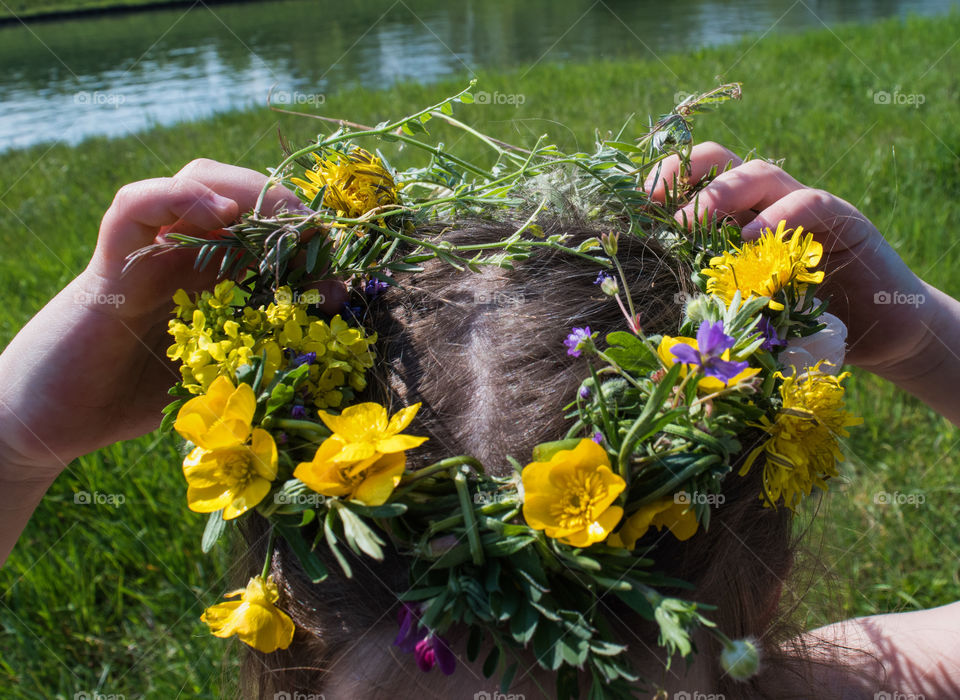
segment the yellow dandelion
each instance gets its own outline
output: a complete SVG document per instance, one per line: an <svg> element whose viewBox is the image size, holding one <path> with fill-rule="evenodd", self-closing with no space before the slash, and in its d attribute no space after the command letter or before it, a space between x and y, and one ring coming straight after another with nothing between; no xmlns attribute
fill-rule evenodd
<svg viewBox="0 0 960 700"><path fill-rule="evenodd" d="M752 296L770 297L769 307L774 310L782 310L785 306L773 298L782 290L793 284L798 294L803 294L808 283L821 284L824 276L823 271L812 272L810 268L818 266L823 252L822 245L814 240L812 233L803 234L802 226L795 229L785 229L786 221L781 220L775 233L768 227L758 240L746 243L710 260L709 267L700 272L707 278L707 293L716 295L729 305L738 290L744 300Z"/></svg>
<svg viewBox="0 0 960 700"><path fill-rule="evenodd" d="M845 410L843 381L850 373L833 376L820 370L821 362L804 374L785 376L778 372L775 376L784 380L780 390L783 406L773 422L763 417L760 426L770 434L770 438L751 451L739 473L744 476L761 455L765 458L763 480L765 506L772 506L781 500L788 507L794 510L804 495L809 495L813 486L827 489L826 478L838 476L837 463L845 458L839 448L839 437L849 436L846 427L859 424L863 421Z"/></svg>
<svg viewBox="0 0 960 700"><path fill-rule="evenodd" d="M316 163L313 169L304 172L306 179L290 178L293 183L300 187L306 197L312 200L326 186L322 205L336 211L338 216L357 218L374 209L399 203L396 183L379 159L362 148L354 148L348 154L338 153L333 157L323 158L314 152Z"/></svg>

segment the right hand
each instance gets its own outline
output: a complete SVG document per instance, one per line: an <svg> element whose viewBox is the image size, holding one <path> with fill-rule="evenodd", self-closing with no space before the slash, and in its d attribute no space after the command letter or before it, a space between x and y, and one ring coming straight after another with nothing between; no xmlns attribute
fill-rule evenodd
<svg viewBox="0 0 960 700"><path fill-rule="evenodd" d="M690 173L686 174L688 182L697 182L715 166L722 172L696 195L697 211L702 219L729 217L741 226L744 240L755 240L765 228L775 229L780 220L786 220L788 229L803 226L824 248L822 266L826 274L820 295L830 298L830 312L840 317L849 329L847 361L883 375L918 354L930 341L930 329L934 323L936 292L913 273L875 227L862 213L849 203L825 191L806 187L777 166L762 160L744 162L731 151L716 143L706 142L692 148ZM679 173L680 161L676 155L664 160L652 198L663 203L666 185ZM678 210L676 220L693 224L694 208L694 201ZM895 295L915 295L920 305L890 303ZM652 172L645 186L650 193L654 177ZM722 173L729 163L734 167Z"/></svg>

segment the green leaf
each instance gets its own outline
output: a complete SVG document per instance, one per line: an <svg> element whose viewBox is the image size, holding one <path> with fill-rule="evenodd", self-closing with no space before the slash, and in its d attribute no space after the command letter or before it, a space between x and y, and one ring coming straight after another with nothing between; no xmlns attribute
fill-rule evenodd
<svg viewBox="0 0 960 700"><path fill-rule="evenodd" d="M356 551L358 549L376 560L382 560L384 541L355 513L347 507L337 507L344 530L345 541Z"/></svg>
<svg viewBox="0 0 960 700"><path fill-rule="evenodd" d="M324 523L324 536L329 548L336 558L347 578L352 578L352 570L346 558L339 548L339 541L336 534L337 516L338 510L331 508L327 513Z"/></svg>
<svg viewBox="0 0 960 700"><path fill-rule="evenodd" d="M470 629L470 633L468 638L466 650L468 661L473 662L478 658L483 637L483 633L481 627L477 626L472 626Z"/></svg>
<svg viewBox="0 0 960 700"><path fill-rule="evenodd" d="M532 455L533 461L540 462L547 462L557 453L564 450L573 450L580 442L581 438L572 438L557 441L553 441L539 444L533 448Z"/></svg>
<svg viewBox="0 0 960 700"><path fill-rule="evenodd" d="M372 518L391 518L401 516L407 512L408 506L403 503L389 503L378 506L369 506L352 501L343 504L343 506L356 513L362 516Z"/></svg>
<svg viewBox="0 0 960 700"><path fill-rule="evenodd" d="M651 348L634 334L624 331L615 331L605 336L608 347L605 354L615 361L621 368L633 374L643 374L659 366L659 360Z"/></svg>
<svg viewBox="0 0 960 700"><path fill-rule="evenodd" d="M299 528L275 522L274 527L296 555L304 571L313 583L319 583L328 577L328 570L317 554L307 543L304 539Z"/></svg>
<svg viewBox="0 0 960 700"><path fill-rule="evenodd" d="M515 662L507 667L502 676L500 688L501 694L506 695L508 692L513 681L513 679L518 669L518 662Z"/></svg>
<svg viewBox="0 0 960 700"><path fill-rule="evenodd" d="M527 601L521 598L519 607L516 613L510 620L510 634L520 645L525 645L533 638L539 619L539 614Z"/></svg>
<svg viewBox="0 0 960 700"><path fill-rule="evenodd" d="M226 523L222 516L223 509L210 513L203 534L201 544L201 549L203 553L207 553L211 551L213 547L223 534L226 528Z"/></svg>
<svg viewBox="0 0 960 700"><path fill-rule="evenodd" d="M484 677L489 678L493 675L495 671L500 658L500 650L499 646L494 646L486 658L483 665L482 670Z"/></svg>

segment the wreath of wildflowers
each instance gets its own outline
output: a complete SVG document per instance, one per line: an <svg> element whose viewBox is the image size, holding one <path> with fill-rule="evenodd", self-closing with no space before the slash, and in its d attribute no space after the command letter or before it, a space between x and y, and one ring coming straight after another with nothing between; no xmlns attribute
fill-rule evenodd
<svg viewBox="0 0 960 700"><path fill-rule="evenodd" d="M671 217L716 171L699 184L677 179L664 205L652 202L642 183L674 152L688 169L693 115L741 94L735 83L687 99L632 141L600 137L591 153L565 153L541 139L529 150L490 138L455 118L453 107L474 101L469 88L401 120L368 127L339 121L337 131L287 155L272 172L255 208L212 240L176 234L141 255L185 246L196 248L198 268L219 260L221 281L212 292L175 294L169 357L182 363L163 422L188 441L183 465L189 509L210 515L201 542L206 553L218 542L229 522L260 516L270 522L270 542L262 574L205 611L202 618L216 637L234 637L266 654L290 646L295 630L268 572L275 538L283 538L313 582L322 585L332 559L351 577L348 552L382 561L388 542L410 566L395 645L413 654L420 669L454 673L456 662L444 636L454 625L468 628L467 657L489 648L482 668L487 677L499 672L506 693L517 669L515 649L531 648L540 666L556 672L559 697L577 697L581 674L592 680L590 697L632 697L637 677L598 600L611 594L657 627L668 660L693 654L692 631L705 628L722 642L721 667L737 680L755 674L759 661L755 640L729 640L704 614L705 606L664 593L685 585L658 572L638 543L649 532L667 530L681 542L710 527L711 499L728 480L762 469L762 504L791 509L838 474L839 439L858 420L844 409L843 356L845 330L816 297L822 248L809 234L784 222L755 241L743 242L735 225L697 222L691 235ZM332 318L318 311L319 296L306 279L337 278L368 303L434 257L468 274L484 265L510 266L543 248L552 248L596 262L600 288L623 310L629 329L598 338L586 319L565 338L567 353L589 365L589 375L568 406L571 423L567 433L512 462L512 476L492 477L474 457L453 455L415 471L407 468L407 455L428 439L406 433L420 404L390 414L382 404L357 401L377 360L377 336L365 329L362 308L351 304ZM677 336L646 336L618 257L618 240L624 236L653 237L692 268L699 293L687 298ZM571 197L593 204L590 216L605 234L572 248L563 234L546 236L536 221L559 205L542 193L525 222L501 242L461 245L419 234L424 223L517 211L544 176L563 183ZM492 169L468 162L427 140L429 120L441 120L486 144L494 153ZM398 141L429 154L427 165L396 172L375 148L377 141ZM267 189L278 182L298 190L307 209L266 214L261 211ZM764 439L744 447L744 436L759 433Z"/></svg>

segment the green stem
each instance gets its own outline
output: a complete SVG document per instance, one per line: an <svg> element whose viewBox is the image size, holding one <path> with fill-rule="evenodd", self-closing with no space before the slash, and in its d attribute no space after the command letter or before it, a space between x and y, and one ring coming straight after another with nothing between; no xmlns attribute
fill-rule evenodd
<svg viewBox="0 0 960 700"><path fill-rule="evenodd" d="M269 574L269 570L273 552L275 535L275 532L272 524L271 524L268 536L268 542L267 544L265 561L261 573L261 578L266 580Z"/></svg>
<svg viewBox="0 0 960 700"><path fill-rule="evenodd" d="M463 515L473 563L478 566L482 565L484 561L484 555L477 526L476 514L471 501L465 473L462 469L451 468L451 472L457 491Z"/></svg>

